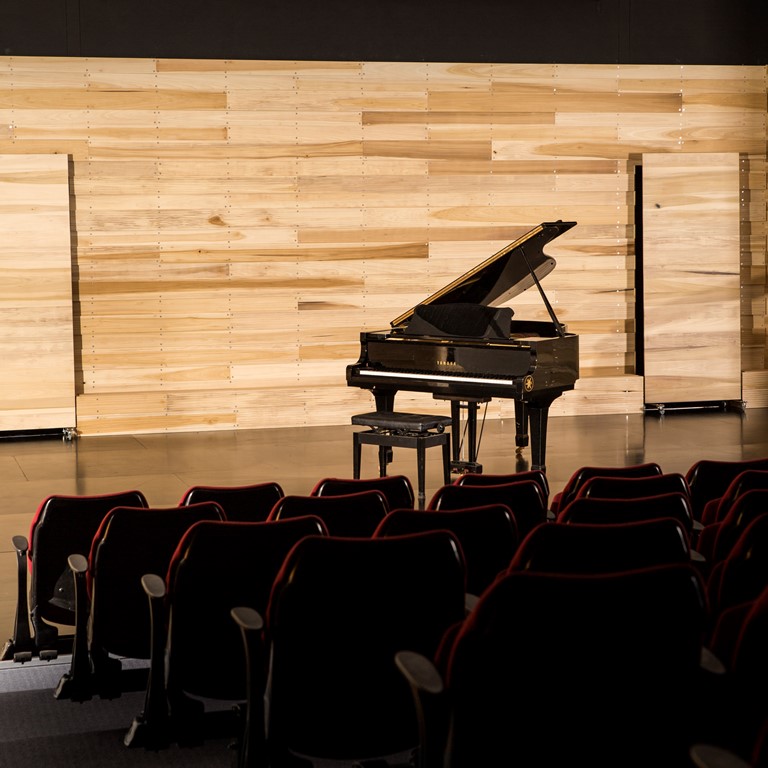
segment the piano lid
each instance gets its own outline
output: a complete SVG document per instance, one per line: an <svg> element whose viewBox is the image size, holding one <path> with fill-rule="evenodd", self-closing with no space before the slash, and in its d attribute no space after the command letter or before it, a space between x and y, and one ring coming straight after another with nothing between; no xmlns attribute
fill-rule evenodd
<svg viewBox="0 0 768 768"><path fill-rule="evenodd" d="M551 241L573 227L577 222L559 220L555 222L543 222L425 300L420 304L448 304L469 303L493 306L498 305L520 294L535 284L541 292L539 280L549 274L556 266L556 261L543 253L543 248ZM393 328L401 326L413 316L415 306L391 322Z"/></svg>

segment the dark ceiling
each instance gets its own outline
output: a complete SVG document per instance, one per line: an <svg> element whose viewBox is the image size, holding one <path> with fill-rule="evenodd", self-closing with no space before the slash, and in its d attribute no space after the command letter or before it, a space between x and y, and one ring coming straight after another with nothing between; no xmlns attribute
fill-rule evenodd
<svg viewBox="0 0 768 768"><path fill-rule="evenodd" d="M0 54L15 56L53 56L392 61L464 61L468 62L764 65L768 63L768 1L760 0L549 0L545 3L509 0L249 0L6 0L0 8Z"/></svg>

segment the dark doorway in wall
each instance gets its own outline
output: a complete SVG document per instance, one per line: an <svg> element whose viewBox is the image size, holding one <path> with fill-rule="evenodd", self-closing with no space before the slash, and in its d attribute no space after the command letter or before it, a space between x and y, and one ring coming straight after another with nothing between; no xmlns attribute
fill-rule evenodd
<svg viewBox="0 0 768 768"><path fill-rule="evenodd" d="M635 167L634 180L634 191L635 195L634 204L635 236L635 265L634 274L635 296L635 373L642 377L645 371L644 348L644 313L643 298L644 294L643 273L643 211L642 166L639 162Z"/></svg>

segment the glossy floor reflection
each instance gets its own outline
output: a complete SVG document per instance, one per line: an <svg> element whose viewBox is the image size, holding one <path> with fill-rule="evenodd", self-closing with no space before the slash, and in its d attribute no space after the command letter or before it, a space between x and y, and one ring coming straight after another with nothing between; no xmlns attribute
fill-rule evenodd
<svg viewBox="0 0 768 768"><path fill-rule="evenodd" d="M16 560L11 543L12 535L28 533L30 521L40 501L50 493L100 493L131 488L141 489L153 506L177 505L187 487L194 484L241 484L271 480L279 481L286 493L308 494L317 480L328 475L352 477L352 426L324 427L89 437L67 442L60 439L0 440L0 474L4 498L0 511L0 634L11 637L16 596ZM662 417L654 412L646 414L554 417L548 422L547 471L552 491L557 492L577 467L588 464L619 465L656 461L668 472L685 472L697 458L736 459L768 456L768 409L749 409L743 413L717 410L669 411ZM480 422L479 462L486 473L508 472L528 468L529 450L516 457L514 420ZM427 451L427 500L443 481L439 449ZM416 461L414 451L397 448L389 472L407 474L415 482ZM369 477L378 473L376 447L363 446L362 474Z"/></svg>

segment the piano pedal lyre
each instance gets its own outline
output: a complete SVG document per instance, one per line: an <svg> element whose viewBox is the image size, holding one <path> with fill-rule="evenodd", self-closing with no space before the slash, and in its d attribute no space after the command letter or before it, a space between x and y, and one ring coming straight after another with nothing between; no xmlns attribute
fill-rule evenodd
<svg viewBox="0 0 768 768"><path fill-rule="evenodd" d="M433 399L449 400L451 404L452 432L452 449L451 472L455 474L463 474L467 473L482 474L483 466L477 462L480 441L477 429L477 415L479 404L491 402L491 397L477 397L442 395L435 393ZM466 421L463 431L461 426L462 416L462 411L466 411ZM463 449L466 441L466 460L463 455Z"/></svg>

